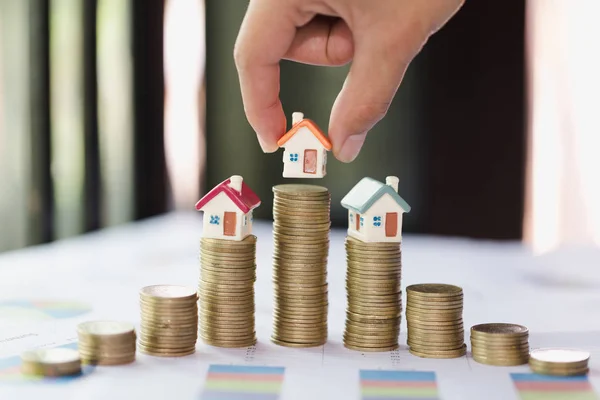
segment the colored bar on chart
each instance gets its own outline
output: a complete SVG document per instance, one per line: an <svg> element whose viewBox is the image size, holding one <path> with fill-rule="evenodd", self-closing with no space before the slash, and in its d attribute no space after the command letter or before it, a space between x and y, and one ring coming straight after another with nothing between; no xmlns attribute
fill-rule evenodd
<svg viewBox="0 0 600 400"><path fill-rule="evenodd" d="M360 381L362 400L439 400L438 391L435 372L415 371L375 370L360 370Z"/></svg>
<svg viewBox="0 0 600 400"><path fill-rule="evenodd" d="M521 400L600 400L589 381L587 376L561 377L542 375L531 373L512 373L511 377L514 385L519 394Z"/></svg>
<svg viewBox="0 0 600 400"><path fill-rule="evenodd" d="M278 400L283 382L285 369L280 367L245 366L227 365L210 365L201 397L201 400Z"/></svg>

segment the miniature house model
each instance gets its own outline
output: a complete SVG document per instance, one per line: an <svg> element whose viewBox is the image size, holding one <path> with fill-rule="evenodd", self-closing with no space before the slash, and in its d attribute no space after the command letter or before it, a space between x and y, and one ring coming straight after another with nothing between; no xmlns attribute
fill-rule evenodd
<svg viewBox="0 0 600 400"><path fill-rule="evenodd" d="M240 241L252 233L252 210L260 205L260 200L256 194L244 183L242 177L235 175L215 187L196 204L196 210L204 212L203 223L203 237Z"/></svg>
<svg viewBox="0 0 600 400"><path fill-rule="evenodd" d="M348 235L365 242L401 242L402 234L402 214L410 212L410 206L398 195L398 178L391 176L386 178L386 184L367 177L362 179L341 201L342 206L349 210L348 219L349 223Z"/></svg>
<svg viewBox="0 0 600 400"><path fill-rule="evenodd" d="M330 141L315 123L309 119L305 119L302 113L297 112L292 114L292 128L283 136L278 140L278 146L285 148L283 159L284 166L283 177L290 178L323 178L326 174L327 151L331 150L332 146Z"/></svg>

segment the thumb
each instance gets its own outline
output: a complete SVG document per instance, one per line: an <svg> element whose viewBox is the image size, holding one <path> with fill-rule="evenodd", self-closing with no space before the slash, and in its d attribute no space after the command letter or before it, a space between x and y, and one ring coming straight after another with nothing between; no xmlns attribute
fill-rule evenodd
<svg viewBox="0 0 600 400"><path fill-rule="evenodd" d="M354 32L355 48L354 60L343 87L334 104L330 120L329 133L333 146L334 155L342 162L351 162L356 158L366 138L368 131L385 116L410 62L425 42L427 35L421 33L417 30L406 29L402 32L390 35L390 32L376 31L370 30L359 32ZM401 43L394 42L393 38L402 37Z"/></svg>

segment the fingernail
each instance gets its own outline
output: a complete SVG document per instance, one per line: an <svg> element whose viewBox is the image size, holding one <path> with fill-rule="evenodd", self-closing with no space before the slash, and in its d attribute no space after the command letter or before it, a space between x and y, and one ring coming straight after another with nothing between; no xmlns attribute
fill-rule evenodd
<svg viewBox="0 0 600 400"><path fill-rule="evenodd" d="M264 142L263 138L262 137L257 135L258 141L261 148L264 153L271 153L275 152L278 148L277 146L271 146Z"/></svg>
<svg viewBox="0 0 600 400"><path fill-rule="evenodd" d="M348 163L353 161L358 155L362 147L366 137L366 133L349 136L346 140L338 153L337 157L340 161Z"/></svg>

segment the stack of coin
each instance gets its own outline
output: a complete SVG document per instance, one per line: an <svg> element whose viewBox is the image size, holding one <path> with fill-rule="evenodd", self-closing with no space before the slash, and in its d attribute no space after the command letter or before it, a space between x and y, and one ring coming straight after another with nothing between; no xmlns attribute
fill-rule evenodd
<svg viewBox="0 0 600 400"><path fill-rule="evenodd" d="M466 344L464 344L464 329L462 317L463 305L463 293L462 288L456 286L444 284L421 284L408 286L406 290L407 294L406 313L408 332L408 339L409 351L414 355L427 358L457 358L466 354Z"/></svg>
<svg viewBox="0 0 600 400"><path fill-rule="evenodd" d="M170 285L156 285L145 287L140 291L141 325L138 347L143 353L156 356L173 357L185 356L195 352L198 329L198 318L197 293L194 289L182 286Z"/></svg>
<svg viewBox="0 0 600 400"><path fill-rule="evenodd" d="M529 357L528 328L517 324L499 323L489 323L485 324L481 324L471 327L471 350L473 359L479 363L498 366L510 366L521 365L527 363Z"/></svg>
<svg viewBox="0 0 600 400"><path fill-rule="evenodd" d="M401 256L400 243L367 243L349 236L346 239L347 270L346 279L347 301L347 307L344 338L344 344L347 348L360 351L388 351L397 349L402 309L401 274Z"/></svg>
<svg viewBox="0 0 600 400"><path fill-rule="evenodd" d="M311 347L324 344L327 339L328 289L327 280L327 261L329 246L330 212L330 195L326 187L296 184L273 186L274 196L273 212L274 216L274 251L273 280L275 289L273 342L279 345L293 347Z"/></svg>
<svg viewBox="0 0 600 400"><path fill-rule="evenodd" d="M529 361L529 365L532 371L539 374L562 376L569 376L586 375L589 371L588 364L590 357L590 352L575 349L561 348L543 348L533 350L530 355Z"/></svg>
<svg viewBox="0 0 600 400"><path fill-rule="evenodd" d="M254 284L256 277L256 237L251 235L240 241L205 238L201 239L201 266L199 287L200 321L200 334L204 342L211 345L221 347L247 347L256 344Z"/></svg>
<svg viewBox="0 0 600 400"><path fill-rule="evenodd" d="M42 349L30 350L22 353L21 358L22 362L21 367L21 372L26 375L31 375L53 377L77 375L81 373L81 362L79 354L76 350L65 348L53 348L51 349Z"/></svg>
<svg viewBox="0 0 600 400"><path fill-rule="evenodd" d="M110 321L92 321L79 324L77 328L79 341L78 346L80 356L83 362L87 364L110 365L116 365L127 364L135 361L136 345L136 336L133 324L124 322Z"/></svg>

